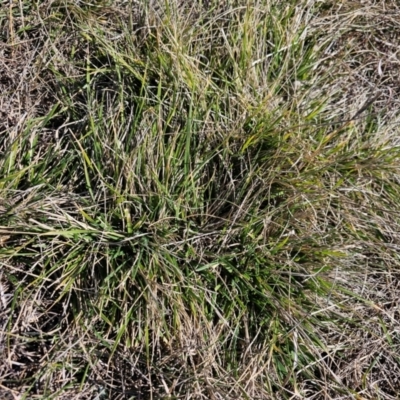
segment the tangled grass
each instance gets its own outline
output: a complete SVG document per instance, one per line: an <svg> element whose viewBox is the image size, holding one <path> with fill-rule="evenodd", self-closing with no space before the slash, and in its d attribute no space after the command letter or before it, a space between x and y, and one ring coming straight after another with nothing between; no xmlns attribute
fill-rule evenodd
<svg viewBox="0 0 400 400"><path fill-rule="evenodd" d="M246 0L184 2L47 0L39 2L21 0L1 3L0 92L0 329L0 393L2 398L39 399L396 399L400 391L399 330L400 266L399 96L398 57L400 10L396 2L357 2Z"/></svg>

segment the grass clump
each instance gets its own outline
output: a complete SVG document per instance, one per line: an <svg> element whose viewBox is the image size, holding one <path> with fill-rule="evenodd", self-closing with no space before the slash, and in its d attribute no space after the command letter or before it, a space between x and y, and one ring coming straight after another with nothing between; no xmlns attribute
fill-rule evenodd
<svg viewBox="0 0 400 400"><path fill-rule="evenodd" d="M2 96L0 183L0 286L1 312L0 349L5 363L0 369L1 390L21 398L264 399L394 398L399 391L398 332L397 312L399 171L396 108L392 106L394 88L389 47L379 51L374 44L394 40L380 24L373 34L358 31L358 18L376 22L384 15L394 29L399 20L368 3L362 16L356 9L317 2L274 2L259 0L193 3L170 1L156 3L123 1L90 3L63 1L1 5L0 20L4 34ZM378 77L375 82L367 65L378 59ZM372 35L364 51L359 50L367 35ZM350 63L367 66L351 70ZM400 11L393 5L393 16Z"/></svg>

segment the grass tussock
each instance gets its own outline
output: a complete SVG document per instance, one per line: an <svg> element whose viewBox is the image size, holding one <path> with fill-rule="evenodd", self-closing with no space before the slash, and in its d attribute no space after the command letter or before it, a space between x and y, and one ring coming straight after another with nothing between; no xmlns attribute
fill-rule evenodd
<svg viewBox="0 0 400 400"><path fill-rule="evenodd" d="M245 1L100 1L92 3L66 0L34 2L0 2L0 90L0 357L0 397L26 399L396 399L400 389L398 301L400 277L398 59L400 10L395 2Z"/></svg>

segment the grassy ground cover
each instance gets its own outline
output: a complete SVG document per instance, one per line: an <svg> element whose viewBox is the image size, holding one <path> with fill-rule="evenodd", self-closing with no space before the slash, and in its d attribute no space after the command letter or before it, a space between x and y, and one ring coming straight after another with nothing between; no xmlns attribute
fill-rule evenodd
<svg viewBox="0 0 400 400"><path fill-rule="evenodd" d="M399 76L400 6L394 1L278 1L273 0L133 1L14 0L0 2L0 398L17 399L397 399L400 392L400 328L399 324L400 272Z"/></svg>

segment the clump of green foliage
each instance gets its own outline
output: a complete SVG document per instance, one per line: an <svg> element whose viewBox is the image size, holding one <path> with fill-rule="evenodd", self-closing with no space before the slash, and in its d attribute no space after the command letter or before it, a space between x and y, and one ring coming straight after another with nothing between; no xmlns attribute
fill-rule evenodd
<svg viewBox="0 0 400 400"><path fill-rule="evenodd" d="M102 1L91 3L62 0L1 5L0 22L7 42L3 102L14 113L2 124L0 172L0 291L1 307L0 351L7 362L0 370L0 384L26 398L62 398L223 399L372 398L392 399L399 392L398 325L394 310L400 262L397 253L399 225L399 151L396 138L398 112L383 107L390 82L371 87L364 78L361 92L357 92L349 60L365 65L368 57L360 51L355 18L379 18L379 9L361 17L350 5L342 17L336 15L335 6L319 2L272 1L258 0L179 2ZM378 26L374 38L386 33Z"/></svg>

